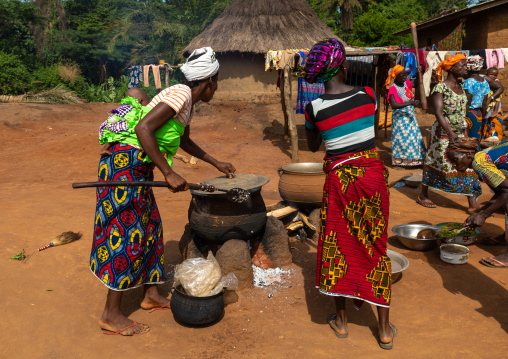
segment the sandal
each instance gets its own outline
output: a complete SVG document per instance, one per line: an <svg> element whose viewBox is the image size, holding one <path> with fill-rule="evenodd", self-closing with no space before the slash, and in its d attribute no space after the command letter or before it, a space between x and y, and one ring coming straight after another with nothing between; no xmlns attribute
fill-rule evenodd
<svg viewBox="0 0 508 359"><path fill-rule="evenodd" d="M436 208L436 206L430 199L422 200L419 195L415 203L417 203L427 208Z"/></svg>
<svg viewBox="0 0 508 359"><path fill-rule="evenodd" d="M341 334L338 332L339 330L336 324L337 314L331 314L327 319L328 323L332 329L335 333L335 335L339 338L346 338L348 337L348 333L344 334Z"/></svg>
<svg viewBox="0 0 508 359"><path fill-rule="evenodd" d="M508 264L506 264L496 259L494 258L496 257L492 257L488 258L482 258L480 261L480 263L488 267L495 268L508 268Z"/></svg>
<svg viewBox="0 0 508 359"><path fill-rule="evenodd" d="M504 238L504 235L500 235L502 236L492 237L486 237L482 240L481 244L487 245L490 246L504 246L508 245L508 244Z"/></svg>
<svg viewBox="0 0 508 359"><path fill-rule="evenodd" d="M398 331L396 326L391 323L389 323L389 325L391 329L393 334L392 339L389 343L384 343L380 341L379 342L380 347L383 349L389 350L393 348L393 343Z"/></svg>
<svg viewBox="0 0 508 359"><path fill-rule="evenodd" d="M132 336L139 335L147 333L150 329L147 325L138 323L136 321L132 321L134 322L130 325L122 329L115 331L110 330L103 328L101 328L103 332L103 334L111 335ZM142 329L138 332L131 334L124 334L124 332L128 329L136 326L140 326Z"/></svg>

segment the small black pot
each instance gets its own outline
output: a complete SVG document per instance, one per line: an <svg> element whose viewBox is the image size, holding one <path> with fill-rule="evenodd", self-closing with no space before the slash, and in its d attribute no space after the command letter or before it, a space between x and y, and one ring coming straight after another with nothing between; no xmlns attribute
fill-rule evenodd
<svg viewBox="0 0 508 359"><path fill-rule="evenodd" d="M196 297L185 294L184 295L182 287L172 288L171 289L172 296L170 301L171 309L175 318L179 321L186 324L197 326L209 324L219 319L224 311L223 291L215 295L207 297Z"/></svg>

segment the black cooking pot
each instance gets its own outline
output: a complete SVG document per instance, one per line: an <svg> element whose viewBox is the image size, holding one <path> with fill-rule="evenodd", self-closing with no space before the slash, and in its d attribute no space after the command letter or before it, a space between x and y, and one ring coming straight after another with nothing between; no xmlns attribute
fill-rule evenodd
<svg viewBox="0 0 508 359"><path fill-rule="evenodd" d="M270 181L267 177L255 175L235 175L234 179L217 178L204 183L227 189L237 187L247 190L250 194L250 199L241 203L230 201L224 193L211 193L200 191L191 191L192 197L189 209L189 223L192 230L198 237L206 242L218 244L222 244L228 240L233 239L249 240L255 238L263 232L266 224L266 208L261 193L261 186Z"/></svg>
<svg viewBox="0 0 508 359"><path fill-rule="evenodd" d="M224 303L223 296L224 290L215 295L206 297L198 297L190 296L184 293L183 289L179 286L178 288L171 288L172 296L170 302L171 309L174 316L180 322L191 325L204 325L212 323L220 318L224 310Z"/></svg>

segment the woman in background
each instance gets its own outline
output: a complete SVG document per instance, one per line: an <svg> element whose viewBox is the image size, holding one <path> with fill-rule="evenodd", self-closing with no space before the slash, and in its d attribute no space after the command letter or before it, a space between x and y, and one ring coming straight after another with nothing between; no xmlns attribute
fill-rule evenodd
<svg viewBox="0 0 508 359"><path fill-rule="evenodd" d="M437 84L432 91L435 111L436 120L431 129L431 140L427 153L423 170L422 190L416 202L427 208L435 208L436 206L429 198L428 188L431 187L437 190L455 194L461 194L467 196L469 206L468 211L472 212L479 208L476 198L481 194L481 187L477 176L473 170L460 173L456 171L444 155L448 144L465 136L467 130L466 117L467 96L458 80L467 74L467 61L465 56L461 54L451 56L441 62L436 70L440 81L442 80L442 71L448 71L448 76L446 80Z"/></svg>
<svg viewBox="0 0 508 359"><path fill-rule="evenodd" d="M412 90L412 83L407 78L406 71L401 65L397 65L392 70L386 81L386 88L389 89L387 94L392 111L392 130L391 134L392 148L392 165L397 166L417 166L422 165L425 155L425 147L422 135L416 119L415 106L419 106L420 102L416 100Z"/></svg>
<svg viewBox="0 0 508 359"><path fill-rule="evenodd" d="M482 69L484 60L480 55L467 56L467 63L468 77L464 82L463 87L468 100L467 107L468 111L467 112L466 119L468 127L468 137L472 137L480 139L482 137L480 133L482 126L482 120L485 116L488 103L485 103L487 96L490 91L490 88L489 84L485 78L479 75L479 71Z"/></svg>
<svg viewBox="0 0 508 359"><path fill-rule="evenodd" d="M391 296L391 262L386 252L389 209L389 201L387 185L387 170L379 158L375 143L374 116L376 108L376 96L370 87L352 87L345 84L347 72L344 46L337 39L329 39L315 44L309 54L303 73L307 83L325 83L325 94L307 105L305 113L305 127L309 149L315 153L324 139L326 147L324 169L326 176L324 187L317 257L317 270L316 285L322 293L335 297L336 313L328 316L328 322L338 338L346 338L348 334L345 306L346 298L352 298L358 309L364 301L377 306L378 317L379 345L385 349L391 349L398 329L388 321Z"/></svg>

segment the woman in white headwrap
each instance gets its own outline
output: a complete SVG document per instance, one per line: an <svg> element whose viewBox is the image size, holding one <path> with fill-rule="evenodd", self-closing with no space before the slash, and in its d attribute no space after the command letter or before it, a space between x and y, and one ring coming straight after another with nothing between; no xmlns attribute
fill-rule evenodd
<svg viewBox="0 0 508 359"><path fill-rule="evenodd" d="M106 304L99 323L104 333L128 336L146 333L150 329L147 325L133 321L121 313L120 307L123 291L142 285L145 292L140 306L144 309L169 309L169 300L158 293L157 285L164 282L164 249L162 223L152 190L148 187L99 187L97 191L97 201L92 251L90 258L90 269L109 288ZM209 102L217 89L219 65L212 48L206 47L195 50L181 69L186 78L186 82L165 89L152 99L148 106L152 108L148 113L129 123L129 128L116 134L115 141L107 154L103 154L99 166L99 181L130 180L144 181L153 179L153 170L156 165L162 173L172 192L184 191L188 189L187 181L172 170L172 157L179 147L191 155L211 164L229 177L236 171L232 164L216 160L199 147L190 137L190 124L193 113L193 107L198 101Z"/></svg>

